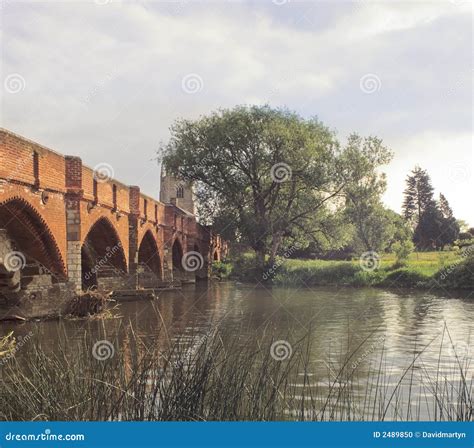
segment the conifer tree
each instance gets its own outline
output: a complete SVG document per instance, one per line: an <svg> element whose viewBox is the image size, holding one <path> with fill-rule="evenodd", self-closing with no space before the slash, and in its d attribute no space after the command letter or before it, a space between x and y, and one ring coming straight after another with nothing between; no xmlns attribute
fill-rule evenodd
<svg viewBox="0 0 474 448"><path fill-rule="evenodd" d="M424 212L435 205L433 194L434 190L431 183L431 180L426 170L422 169L417 165L406 180L407 186L404 192L403 213L405 218L415 227L418 225Z"/></svg>

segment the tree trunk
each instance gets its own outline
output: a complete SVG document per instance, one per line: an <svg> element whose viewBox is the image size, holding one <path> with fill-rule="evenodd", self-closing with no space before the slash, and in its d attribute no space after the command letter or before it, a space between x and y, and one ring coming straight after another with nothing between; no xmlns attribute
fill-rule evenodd
<svg viewBox="0 0 474 448"><path fill-rule="evenodd" d="M265 249L263 246L255 249L256 258L255 259L255 269L256 267L255 276L255 280L260 281L262 280L264 271L265 269Z"/></svg>
<svg viewBox="0 0 474 448"><path fill-rule="evenodd" d="M272 266L275 264L275 260L277 253L282 241L283 235L282 237L282 232L276 232L272 237L272 245L270 254L269 265Z"/></svg>

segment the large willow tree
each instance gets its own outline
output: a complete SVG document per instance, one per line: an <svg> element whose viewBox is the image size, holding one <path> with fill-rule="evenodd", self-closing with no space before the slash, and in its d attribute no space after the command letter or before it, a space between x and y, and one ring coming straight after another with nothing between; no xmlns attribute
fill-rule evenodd
<svg viewBox="0 0 474 448"><path fill-rule="evenodd" d="M352 135L346 148L341 148L334 133L316 119L305 119L291 111L257 106L250 107L240 106L229 110L221 110L196 120L179 120L172 125L170 142L163 148L163 161L167 171L188 182L193 182L198 198L201 216L215 225L224 235L247 244L255 250L258 269L263 269L267 255L271 263L285 239L303 235L309 240L319 234L327 236L338 230L333 223L348 187L369 176L374 176L376 168L387 161L389 153L376 138L363 139Z"/></svg>

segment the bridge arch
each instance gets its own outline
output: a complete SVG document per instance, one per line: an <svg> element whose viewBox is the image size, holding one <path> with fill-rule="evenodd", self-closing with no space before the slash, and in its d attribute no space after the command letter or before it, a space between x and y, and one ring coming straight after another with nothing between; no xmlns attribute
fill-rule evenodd
<svg viewBox="0 0 474 448"><path fill-rule="evenodd" d="M158 246L152 232L148 229L144 235L139 246L138 253L138 257L139 273L153 277L153 276L158 280L162 280L162 264Z"/></svg>
<svg viewBox="0 0 474 448"><path fill-rule="evenodd" d="M179 238L175 238L175 239L172 246L172 263L173 271L175 274L184 271L183 262L183 257L184 253L183 250L183 246Z"/></svg>
<svg viewBox="0 0 474 448"><path fill-rule="evenodd" d="M18 196L14 196L0 203L0 229L5 229L7 236L14 244L16 248L23 256L25 264L32 270L31 275L39 274L45 272L35 272L34 269L44 271L44 267L52 275L52 281L65 281L67 277L67 270L56 240L46 221L38 210L24 198ZM7 254L0 254L3 257Z"/></svg>
<svg viewBox="0 0 474 448"><path fill-rule="evenodd" d="M102 276L105 277L114 277L127 274L127 264L123 246L119 236L115 228L109 219L105 217L101 217L92 225L84 239L81 250L82 285L84 289L98 286L98 278Z"/></svg>

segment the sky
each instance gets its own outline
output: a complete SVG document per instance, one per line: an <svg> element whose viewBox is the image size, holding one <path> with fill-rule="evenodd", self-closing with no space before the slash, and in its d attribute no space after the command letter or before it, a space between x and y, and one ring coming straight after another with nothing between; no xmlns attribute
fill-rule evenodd
<svg viewBox="0 0 474 448"><path fill-rule="evenodd" d="M275 107L286 107L306 117L316 116L344 141L352 131L364 136L377 135L394 153L394 161L384 168L389 184L383 201L394 210L400 212L406 175L416 164L428 170L437 194L441 192L448 198L456 217L474 225L474 192L472 90L473 63L472 2L460 0L416 1L303 1L289 0L233 1L130 1L108 0L72 1L26 1L0 0L2 22L1 43L1 126L65 154L81 156L84 164L93 167L107 162L112 168L114 177L127 184L140 186L143 192L158 197L159 172L154 158L160 143L168 140L170 125L178 118L195 119L216 109L245 104L268 104Z"/></svg>

